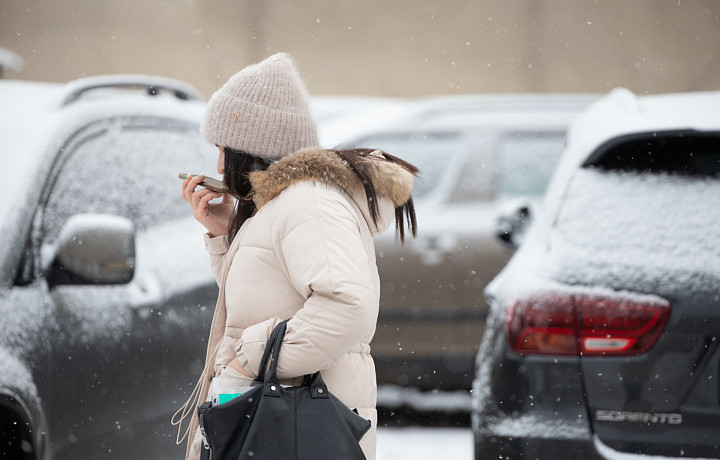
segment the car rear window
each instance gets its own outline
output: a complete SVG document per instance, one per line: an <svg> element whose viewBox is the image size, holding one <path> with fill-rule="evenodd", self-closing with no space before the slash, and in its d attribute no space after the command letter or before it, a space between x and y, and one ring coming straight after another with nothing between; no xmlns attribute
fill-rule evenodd
<svg viewBox="0 0 720 460"><path fill-rule="evenodd" d="M635 290L681 289L716 290L720 272L720 247L717 243L717 230L720 226L717 198L720 194L720 176L718 172L720 137L717 133L657 133L657 137L620 139L589 159L583 167L574 173L557 214L550 242L554 262L547 262L561 270L558 277L574 284L601 284Z"/></svg>
<svg viewBox="0 0 720 460"><path fill-rule="evenodd" d="M597 167L604 170L631 171L643 173L662 173L709 177L720 177L720 132L674 131L635 134L614 139L597 149L585 163L584 167Z"/></svg>

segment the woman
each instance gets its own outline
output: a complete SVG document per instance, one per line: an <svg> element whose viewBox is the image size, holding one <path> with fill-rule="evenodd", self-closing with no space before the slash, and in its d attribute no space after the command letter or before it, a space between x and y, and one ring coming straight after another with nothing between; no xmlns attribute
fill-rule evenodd
<svg viewBox="0 0 720 460"><path fill-rule="evenodd" d="M416 167L382 152L366 150L327 151L319 148L315 125L309 113L306 91L290 57L281 53L237 73L212 97L208 105L203 130L207 139L220 147L217 168L229 190L217 205L209 202L222 196L204 188L197 188L203 177L191 177L183 182L182 196L192 207L195 218L207 228L206 243L220 290L209 339L206 368L193 395L182 409L182 417L191 416L187 459L199 459L201 441L195 415L196 404L209 399L208 390L212 378L234 387L248 387L257 373L264 346L276 323L290 318L278 362L278 375L287 384L299 384L303 376L320 370L330 392L373 424L360 443L367 458L375 458L376 424L376 382L369 344L375 332L380 290L372 237L383 231L395 216L399 238L404 236L405 219L414 236L416 228L411 193Z"/></svg>

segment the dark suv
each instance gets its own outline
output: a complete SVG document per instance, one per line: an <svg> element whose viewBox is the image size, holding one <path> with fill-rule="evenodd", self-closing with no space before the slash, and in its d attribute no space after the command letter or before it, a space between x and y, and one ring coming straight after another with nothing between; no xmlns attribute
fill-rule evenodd
<svg viewBox="0 0 720 460"><path fill-rule="evenodd" d="M615 90L571 125L567 145L547 193L542 213L537 216L518 252L485 292L492 307L487 330L477 357L473 397L473 423L476 459L519 459L720 458L720 251L717 236L720 220L720 113L720 93L695 93L638 97L626 90Z"/></svg>
<svg viewBox="0 0 720 460"><path fill-rule="evenodd" d="M0 405L0 458L49 459L76 458L176 458L182 456L182 447L176 447L169 419L202 369L206 337L217 292L200 235L202 231L179 194L178 173L214 171L215 150L202 139L198 128L204 104L195 90L180 82L156 77L126 75L89 78L64 85L0 80L0 156L3 169L3 192L0 201Z"/></svg>

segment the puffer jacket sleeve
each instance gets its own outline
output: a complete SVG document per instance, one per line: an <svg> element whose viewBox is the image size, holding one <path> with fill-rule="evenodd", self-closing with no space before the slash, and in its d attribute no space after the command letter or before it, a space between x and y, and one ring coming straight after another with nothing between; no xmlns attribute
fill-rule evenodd
<svg viewBox="0 0 720 460"><path fill-rule="evenodd" d="M375 264L370 262L362 241L360 225L367 225L354 209L344 194L322 185L303 184L289 188L274 200L272 212L276 213L272 234L276 253L286 268L288 278L296 289L307 299L302 307L289 321L278 364L279 378L290 378L315 372L326 368L357 344L372 337L376 325L378 301L373 285L372 271ZM257 375L260 361L268 336L280 319L273 318L245 329L235 348L241 363L250 367L249 371Z"/></svg>
<svg viewBox="0 0 720 460"><path fill-rule="evenodd" d="M229 248L227 236L226 235L215 237L213 237L206 233L204 236L205 243L205 247L210 256L211 262L211 268L219 286L222 273L222 269L224 265L224 260Z"/></svg>

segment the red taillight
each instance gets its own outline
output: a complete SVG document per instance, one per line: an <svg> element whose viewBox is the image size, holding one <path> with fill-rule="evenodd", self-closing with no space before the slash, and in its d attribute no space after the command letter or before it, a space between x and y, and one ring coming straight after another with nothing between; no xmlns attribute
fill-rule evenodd
<svg viewBox="0 0 720 460"><path fill-rule="evenodd" d="M656 342L670 315L670 303L655 297L644 299L640 297L631 299L573 294L544 294L524 298L513 302L507 312L506 324L509 343L514 351L524 354L580 355L585 356L627 355L640 354L650 349Z"/></svg>

